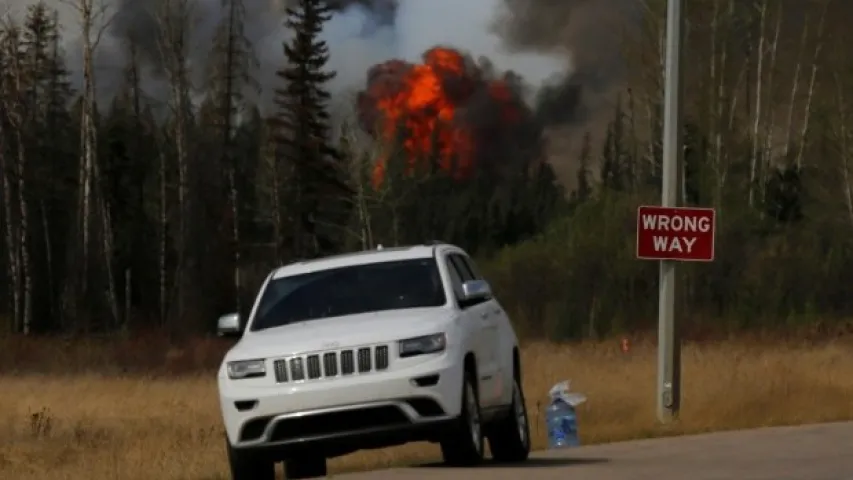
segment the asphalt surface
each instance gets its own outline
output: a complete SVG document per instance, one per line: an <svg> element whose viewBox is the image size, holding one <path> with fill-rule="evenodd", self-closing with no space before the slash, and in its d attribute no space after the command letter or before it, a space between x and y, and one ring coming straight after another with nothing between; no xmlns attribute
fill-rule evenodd
<svg viewBox="0 0 853 480"><path fill-rule="evenodd" d="M536 454L523 466L508 467L486 464L473 469L453 469L432 465L334 476L346 480L428 480L432 479L499 480L548 480L552 479L593 480L853 480L853 422L809 426L772 428L600 445Z"/></svg>

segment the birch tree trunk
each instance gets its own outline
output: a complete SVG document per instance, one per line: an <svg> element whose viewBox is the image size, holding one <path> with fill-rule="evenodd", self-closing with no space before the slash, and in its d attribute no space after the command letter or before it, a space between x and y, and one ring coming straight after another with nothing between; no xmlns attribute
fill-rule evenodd
<svg viewBox="0 0 853 480"><path fill-rule="evenodd" d="M805 149L805 143L812 114L812 103L814 96L815 86L817 78L819 58L824 45L824 33L826 14L830 0L826 0L823 5L816 35L816 44L812 59L812 66L804 111L804 119L799 133L798 144L798 150L796 158L796 164L798 169L802 169Z"/></svg>
<svg viewBox="0 0 853 480"><path fill-rule="evenodd" d="M805 48L808 40L809 24L809 18L807 17L803 27L800 42L800 47L795 68L792 84L788 108L785 132L785 138L783 144L783 157L787 159L791 150L792 135L793 129L794 113L797 102L797 98L800 87L800 81L803 64L803 58L805 54Z"/></svg>
<svg viewBox="0 0 853 480"><path fill-rule="evenodd" d="M98 136L96 120L96 75L94 69L94 56L101 39L111 20L108 14L108 5L97 0L79 0L75 7L80 17L82 35L83 83L81 117L81 149L79 167L81 186L78 203L82 263L79 280L84 294L88 295L94 261L91 248L96 246L101 252L106 285L104 291L106 305L111 317L110 325L115 325L120 321L119 310L112 265L113 259L112 225L108 211L108 207L101 183L98 162ZM95 222L99 224L100 241L96 244L93 238Z"/></svg>
<svg viewBox="0 0 853 480"><path fill-rule="evenodd" d="M177 220L175 244L177 259L173 288L176 302L175 307L175 318L183 318L185 313L185 298L188 272L187 257L188 226L189 220L189 161L188 142L189 82L187 60L187 50L189 46L191 5L190 0L163 0L162 7L158 20L160 29L158 41L170 87L171 103L174 125L174 141L178 178Z"/></svg>
<svg viewBox="0 0 853 480"><path fill-rule="evenodd" d="M840 171L843 183L842 190L844 192L845 202L848 218L853 227L853 184L851 184L851 176L850 153L849 144L850 134L847 123L849 120L848 109L847 109L844 83L837 73L835 75L836 97L838 113L838 129L837 134L839 138L839 149Z"/></svg>
<svg viewBox="0 0 853 480"><path fill-rule="evenodd" d="M279 157L274 142L268 140L268 145L264 154L264 158L267 164L271 185L271 209L273 233L276 259L279 265L284 262L283 239L284 230L283 221L283 214L281 206L282 198L281 171L280 173Z"/></svg>
<svg viewBox="0 0 853 480"><path fill-rule="evenodd" d="M758 179L758 166L760 150L760 129L762 118L762 108L764 67L765 47L766 37L765 33L767 12L767 0L762 0L759 9L759 41L757 51L756 81L753 117L752 140L752 146L748 193L748 204L750 207L754 206L756 184Z"/></svg>
<svg viewBox="0 0 853 480"><path fill-rule="evenodd" d="M783 5L780 1L778 5L777 15L774 30L773 38L769 45L770 53L770 63L766 81L767 86L766 95L769 100L769 105L768 114L764 126L762 134L763 140L761 144L762 166L761 170L763 179L770 170L772 161L772 152L774 135L775 109L774 95L776 90L774 82L774 75L776 70L778 54L778 48L783 12ZM766 199L766 190L764 182L760 182L760 190L762 202Z"/></svg>
<svg viewBox="0 0 853 480"><path fill-rule="evenodd" d="M56 312L54 308L54 298L56 285L54 267L53 262L51 230L48 218L47 208L43 199L39 203L39 209L41 220L41 227L43 231L44 241L44 247L47 275L47 287L51 301L47 304L48 316L53 319L55 314L59 314L59 320L60 330L63 326L61 320L61 312Z"/></svg>
<svg viewBox="0 0 853 480"><path fill-rule="evenodd" d="M720 28L722 14L720 4L721 0L715 0L712 24L712 48L711 75L714 117L712 124L713 140L713 162L715 173L715 201L718 207L722 204L728 166L723 146L724 133L728 131L725 120L726 106L726 90L729 58L728 35L722 33L728 30ZM730 22L734 15L734 0L729 0L725 18ZM716 44L721 44L718 51Z"/></svg>
<svg viewBox="0 0 853 480"><path fill-rule="evenodd" d="M227 173L232 226L233 272L233 283L235 298L235 311L240 313L242 309L241 300L242 282L240 266L241 262L240 219L240 197L237 182L238 161L233 151L233 133L235 101L235 97L239 95L238 91L240 87L235 76L244 72L237 72L238 42L242 39L242 29L240 23L243 19L237 13L241 13L242 7L237 0L227 0L228 8L226 28L224 77L225 81L223 98L219 99L221 103L222 129L221 133L223 165Z"/></svg>
<svg viewBox="0 0 853 480"><path fill-rule="evenodd" d="M80 237L80 264L77 281L81 292L86 295L88 291L90 272L90 257L91 215L93 172L96 145L94 136L95 130L92 105L94 101L91 97L94 83L91 52L92 51L91 38L92 19L91 4L88 0L81 0L78 7L82 23L83 53L83 84L80 133L80 153L78 171L79 186L78 197L78 229Z"/></svg>
<svg viewBox="0 0 853 480"><path fill-rule="evenodd" d="M25 335L31 334L32 310L32 277L30 268L29 247L29 209L27 196L26 177L28 173L26 169L27 159L27 154L22 132L22 126L18 126L16 134L18 153L17 171L18 181L18 196L19 218L18 232L21 274L23 276L22 309L21 317L22 325L21 332Z"/></svg>
<svg viewBox="0 0 853 480"><path fill-rule="evenodd" d="M18 229L18 223L13 213L13 187L18 182L11 178L12 167L7 161L6 154L7 150L5 142L6 136L4 122L0 119L0 174L3 184L4 230L7 252L7 272L8 284L11 291L10 297L11 327L14 331L21 327L21 294L22 288L20 280L19 255L19 248L16 233ZM4 88L0 89L0 95L3 95L4 100L9 98L9 93L3 84ZM7 101L3 101L4 107L8 112Z"/></svg>
<svg viewBox="0 0 853 480"><path fill-rule="evenodd" d="M32 284L29 253L29 211L27 191L28 160L27 145L24 140L24 133L30 113L26 112L23 103L25 93L23 82L23 67L20 54L19 33L16 25L7 26L6 50L5 55L7 60L2 101L11 130L11 137L14 142L14 149L17 153L13 168L4 168L5 179L11 173L15 178L15 182L4 182L4 186L15 186L5 189L7 216L12 231L7 230L7 243L10 247L10 268L14 268L13 291L13 304L17 307L13 311L17 321L15 328L24 334L29 334L31 330ZM13 215L17 215L17 222L13 221Z"/></svg>
<svg viewBox="0 0 853 480"><path fill-rule="evenodd" d="M239 197L239 192L236 181L236 169L233 163L235 161L232 157L231 166L228 173L229 185L229 196L232 213L232 224L233 258L234 263L233 270L233 277L235 296L235 312L241 312L242 304L241 299L242 283L240 266L241 260L240 226Z"/></svg>
<svg viewBox="0 0 853 480"><path fill-rule="evenodd" d="M168 274L166 261L168 250L168 239L169 233L167 184L168 180L166 155L164 151L165 145L161 144L160 146L158 170L159 194L159 233L159 244L158 259L159 263L158 276L159 298L159 310L161 327L165 327L168 322L168 311L167 274Z"/></svg>

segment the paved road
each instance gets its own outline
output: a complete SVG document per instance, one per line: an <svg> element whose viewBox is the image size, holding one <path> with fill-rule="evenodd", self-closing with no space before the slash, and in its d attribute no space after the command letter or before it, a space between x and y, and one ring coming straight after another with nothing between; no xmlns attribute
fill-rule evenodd
<svg viewBox="0 0 853 480"><path fill-rule="evenodd" d="M501 467L488 464L472 470L443 468L439 466L426 466L334 476L344 480L428 480L432 479L499 480L702 480L853 480L853 422L798 427L786 427L619 443L537 454L524 467Z"/></svg>

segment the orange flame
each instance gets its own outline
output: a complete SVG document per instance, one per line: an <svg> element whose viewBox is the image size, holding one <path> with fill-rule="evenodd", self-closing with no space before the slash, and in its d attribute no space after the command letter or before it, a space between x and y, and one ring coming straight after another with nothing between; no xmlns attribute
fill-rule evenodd
<svg viewBox="0 0 853 480"><path fill-rule="evenodd" d="M378 136L388 145L393 145L401 131L404 135L401 145L407 159L404 171L407 175L412 173L419 163L432 156L436 158L440 169L458 179L469 178L473 173L477 151L476 131L459 119L459 112L477 91L484 87L491 99L501 104L502 119L506 122L518 122L518 114L512 106L513 95L505 82L499 80L485 81L476 69L467 64L462 54L450 48L436 47L424 53L422 64L412 65L395 60L376 67L377 74L400 73L401 77L390 80L370 82L366 95L380 115ZM385 177L389 155L377 159L373 174L374 186L380 186Z"/></svg>

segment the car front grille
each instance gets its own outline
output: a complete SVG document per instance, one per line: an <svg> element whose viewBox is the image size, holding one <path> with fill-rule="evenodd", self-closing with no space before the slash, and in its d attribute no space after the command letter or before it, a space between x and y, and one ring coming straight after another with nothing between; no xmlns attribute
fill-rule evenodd
<svg viewBox="0 0 853 480"><path fill-rule="evenodd" d="M273 366L275 378L278 383L307 381L328 378L365 374L387 370L390 363L388 345L378 345L374 346L307 354L275 360Z"/></svg>

